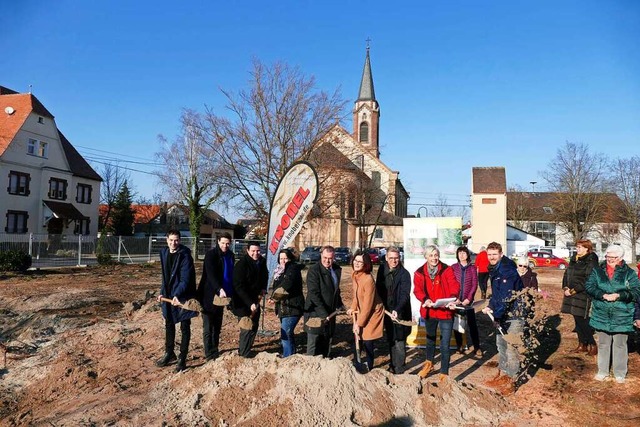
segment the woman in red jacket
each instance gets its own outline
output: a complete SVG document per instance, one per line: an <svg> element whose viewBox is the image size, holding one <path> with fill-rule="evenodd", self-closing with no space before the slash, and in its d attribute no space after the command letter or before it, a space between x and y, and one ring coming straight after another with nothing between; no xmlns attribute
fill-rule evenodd
<svg viewBox="0 0 640 427"><path fill-rule="evenodd" d="M438 247L429 245L426 249L424 254L427 262L414 272L414 294L421 304L420 313L421 317L424 321L426 329L426 362L418 375L422 378L427 377L433 365L436 337L438 326L441 334L440 349L441 356L440 381L445 380L448 376L450 356L449 346L452 333L455 303L451 302L445 306L436 306L436 300L452 297L454 302L460 291L460 284L456 279L452 269L440 261L440 253Z"/></svg>

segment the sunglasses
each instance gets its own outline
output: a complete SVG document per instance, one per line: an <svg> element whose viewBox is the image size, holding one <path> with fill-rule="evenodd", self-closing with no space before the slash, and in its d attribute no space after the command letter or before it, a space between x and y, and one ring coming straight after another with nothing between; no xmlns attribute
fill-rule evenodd
<svg viewBox="0 0 640 427"><path fill-rule="evenodd" d="M528 267L528 265L524 264L518 264L518 267Z"/></svg>

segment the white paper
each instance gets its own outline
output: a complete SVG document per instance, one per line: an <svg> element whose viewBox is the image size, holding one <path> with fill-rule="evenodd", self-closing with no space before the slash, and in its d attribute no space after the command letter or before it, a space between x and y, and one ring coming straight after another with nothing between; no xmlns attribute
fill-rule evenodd
<svg viewBox="0 0 640 427"><path fill-rule="evenodd" d="M456 300L456 298L443 298L436 300L432 308L444 307L450 303L455 302Z"/></svg>

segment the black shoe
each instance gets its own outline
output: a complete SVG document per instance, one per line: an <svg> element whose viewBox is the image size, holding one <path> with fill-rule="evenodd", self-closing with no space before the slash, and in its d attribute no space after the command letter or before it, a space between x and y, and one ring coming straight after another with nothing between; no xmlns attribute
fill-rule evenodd
<svg viewBox="0 0 640 427"><path fill-rule="evenodd" d="M388 372L392 374L396 374L396 370L393 366L389 366L387 369Z"/></svg>
<svg viewBox="0 0 640 427"><path fill-rule="evenodd" d="M205 357L206 361L210 361L214 360L219 357L219 352L213 352Z"/></svg>
<svg viewBox="0 0 640 427"><path fill-rule="evenodd" d="M183 371L186 370L187 366L186 365L186 360L184 359L179 359L175 369L175 372L178 373Z"/></svg>
<svg viewBox="0 0 640 427"><path fill-rule="evenodd" d="M156 361L156 366L161 367L165 367L169 365L173 361L177 360L176 354L174 353L165 353L163 357L160 359Z"/></svg>

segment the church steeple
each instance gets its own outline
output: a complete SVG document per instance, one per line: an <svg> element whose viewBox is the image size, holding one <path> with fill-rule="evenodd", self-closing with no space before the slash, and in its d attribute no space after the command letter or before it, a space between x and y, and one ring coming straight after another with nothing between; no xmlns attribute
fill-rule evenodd
<svg viewBox="0 0 640 427"><path fill-rule="evenodd" d="M367 42L365 62L358 97L354 105L353 116L354 136L357 141L370 150L375 157L379 158L379 145L378 141L379 133L379 118L380 114L378 102L376 101L370 61L370 55L369 38Z"/></svg>
<svg viewBox="0 0 640 427"><path fill-rule="evenodd" d="M357 101L375 101L375 95L373 79L371 69L370 60L370 56L369 52L370 48L367 44L366 52L366 56L364 68L361 80L359 93Z"/></svg>

